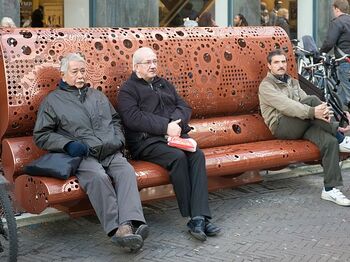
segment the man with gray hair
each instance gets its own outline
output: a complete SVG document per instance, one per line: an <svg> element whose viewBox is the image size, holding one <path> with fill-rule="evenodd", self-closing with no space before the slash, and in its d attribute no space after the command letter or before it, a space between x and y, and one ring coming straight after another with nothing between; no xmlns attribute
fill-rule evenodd
<svg viewBox="0 0 350 262"><path fill-rule="evenodd" d="M221 229L210 222L211 216L208 201L208 188L204 154L199 148L194 152L184 151L178 148L169 146L166 137L175 138L189 138L188 132L192 129L188 125L191 115L191 107L178 95L174 86L163 78L157 76L157 57L154 51L148 47L142 47L135 52L133 58L133 71L130 77L122 86L118 95L118 109L126 129L126 139L133 158L155 163L169 170L170 180L173 185L180 211L182 216L191 218L187 224L190 233L198 240L205 241L208 236L216 236Z"/></svg>
<svg viewBox="0 0 350 262"><path fill-rule="evenodd" d="M34 129L34 141L41 148L51 152L63 152L73 157L84 157L76 173L80 185L87 194L94 209L107 235L112 237L112 241L133 251L139 250L143 245L143 241L148 235L148 227L145 222L139 194L135 172L133 168L124 157L122 153L125 143L124 135L121 128L120 117L103 93L86 85L86 61L79 53L70 53L61 60L61 70L62 78L57 89L50 93L43 101L38 112L37 119Z"/></svg>

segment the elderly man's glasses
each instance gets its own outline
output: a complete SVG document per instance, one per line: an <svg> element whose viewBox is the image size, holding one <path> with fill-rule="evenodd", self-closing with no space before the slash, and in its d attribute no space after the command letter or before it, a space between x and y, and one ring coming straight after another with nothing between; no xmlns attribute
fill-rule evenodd
<svg viewBox="0 0 350 262"><path fill-rule="evenodd" d="M139 64L143 64L149 66L153 65L151 64L157 65L158 61L159 60L153 59L155 60L147 60L143 62L137 63Z"/></svg>

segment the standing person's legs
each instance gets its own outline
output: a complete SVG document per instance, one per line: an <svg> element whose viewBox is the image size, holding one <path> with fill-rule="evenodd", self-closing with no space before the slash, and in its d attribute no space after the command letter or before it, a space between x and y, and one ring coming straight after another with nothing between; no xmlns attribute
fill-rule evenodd
<svg viewBox="0 0 350 262"><path fill-rule="evenodd" d="M342 64L341 62L338 68L338 75L340 82L337 92L344 105L347 106L350 101L350 63L343 62Z"/></svg>

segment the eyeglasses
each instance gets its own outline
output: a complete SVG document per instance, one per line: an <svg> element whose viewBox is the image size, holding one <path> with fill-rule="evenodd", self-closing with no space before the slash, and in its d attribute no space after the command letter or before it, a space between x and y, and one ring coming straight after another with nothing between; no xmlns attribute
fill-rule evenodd
<svg viewBox="0 0 350 262"><path fill-rule="evenodd" d="M147 60L143 62L138 63L138 64L142 64L146 65L151 66L152 62L155 66L156 64L157 66L158 60L154 59L155 60Z"/></svg>

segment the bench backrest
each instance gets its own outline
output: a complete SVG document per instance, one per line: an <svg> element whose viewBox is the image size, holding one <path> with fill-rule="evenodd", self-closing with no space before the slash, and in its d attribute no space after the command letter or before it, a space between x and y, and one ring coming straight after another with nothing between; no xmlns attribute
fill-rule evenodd
<svg viewBox="0 0 350 262"><path fill-rule="evenodd" d="M60 78L59 67L60 60L66 53L79 51L84 54L88 64L88 83L104 92L115 106L119 86L130 76L132 68L132 55L137 48L144 46L152 47L157 52L159 63L159 74L169 80L176 86L178 91L193 108L193 119L206 119L210 117L257 113L258 109L258 101L257 92L259 84L267 72L266 57L269 51L276 48L283 48L286 52L289 63L289 73L296 77L296 68L291 43L283 30L277 27L207 28L106 28L46 29L0 29L0 137L26 136L31 134L40 102L51 90L55 89Z"/></svg>

